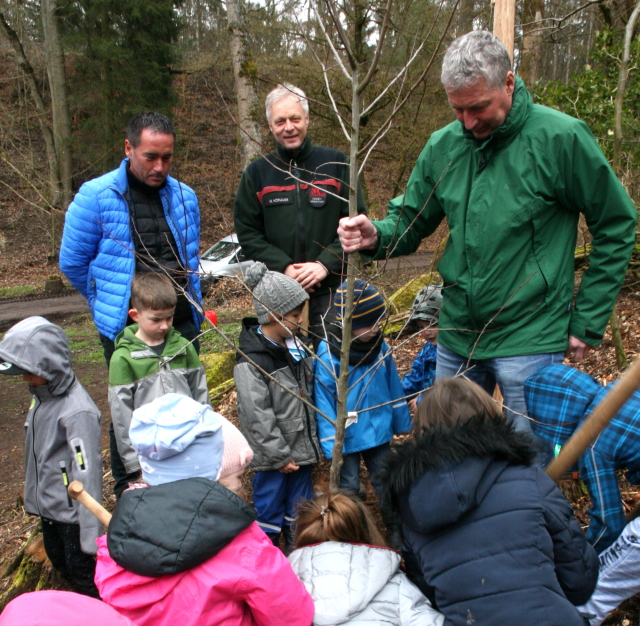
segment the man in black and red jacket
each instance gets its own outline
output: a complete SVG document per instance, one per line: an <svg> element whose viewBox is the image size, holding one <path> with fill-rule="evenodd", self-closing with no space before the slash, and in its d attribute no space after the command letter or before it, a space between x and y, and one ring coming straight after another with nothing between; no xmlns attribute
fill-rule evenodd
<svg viewBox="0 0 640 626"><path fill-rule="evenodd" d="M246 257L266 264L270 270L283 273L297 280L310 295L309 328L315 344L323 337L322 318L330 311L331 293L342 281L344 258L337 234L339 219L348 215L349 169L346 155L338 150L313 145L307 134L309 119L308 102L303 90L286 83L271 91L266 99L267 122L277 144L275 151L250 163L241 177L234 204L234 223L239 242ZM358 213L366 213L363 195L358 184Z"/></svg>

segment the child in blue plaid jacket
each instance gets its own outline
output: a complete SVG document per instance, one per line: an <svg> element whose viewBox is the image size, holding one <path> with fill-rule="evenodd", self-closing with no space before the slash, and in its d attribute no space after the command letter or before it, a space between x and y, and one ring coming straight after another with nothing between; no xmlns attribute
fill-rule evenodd
<svg viewBox="0 0 640 626"><path fill-rule="evenodd" d="M592 504L588 512L591 522L586 537L599 553L612 544L621 533L626 523L616 474L616 470L623 468L627 470L627 480L634 484L640 484L640 392L636 391L615 416L602 433L579 459L580 475L588 489ZM532 427L536 435L562 446L582 423L584 419L603 399L610 389L603 387L589 375L566 365L557 364L541 368L525 382L525 398L529 415L533 420Z"/></svg>

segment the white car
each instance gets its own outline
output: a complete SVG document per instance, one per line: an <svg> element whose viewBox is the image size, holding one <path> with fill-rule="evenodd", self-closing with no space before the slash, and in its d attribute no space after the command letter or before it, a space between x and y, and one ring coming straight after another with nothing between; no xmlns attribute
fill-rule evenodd
<svg viewBox="0 0 640 626"><path fill-rule="evenodd" d="M239 243L235 233L223 238L206 251L201 257L200 262L200 276L203 293L207 292L211 285L218 281L220 277L233 276L242 277L252 262L251 260L246 260L243 254Z"/></svg>

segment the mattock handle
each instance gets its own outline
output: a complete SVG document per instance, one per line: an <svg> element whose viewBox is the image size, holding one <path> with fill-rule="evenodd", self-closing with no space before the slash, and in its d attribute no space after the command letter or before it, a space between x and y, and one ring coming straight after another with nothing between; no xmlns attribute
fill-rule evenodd
<svg viewBox="0 0 640 626"><path fill-rule="evenodd" d="M111 520L112 515L88 493L84 489L83 483L79 481L73 481L69 484L68 491L69 495L74 499L79 501L84 506L103 523L103 525L108 526Z"/></svg>

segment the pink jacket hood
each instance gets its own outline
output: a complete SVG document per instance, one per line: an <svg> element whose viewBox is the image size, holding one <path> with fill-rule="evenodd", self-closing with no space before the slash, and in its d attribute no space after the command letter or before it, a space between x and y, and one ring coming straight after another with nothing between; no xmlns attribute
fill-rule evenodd
<svg viewBox="0 0 640 626"><path fill-rule="evenodd" d="M105 536L98 538L98 556L95 581L103 600L139 626L215 626L279 626L285 622L290 626L311 626L314 612L312 599L294 573L287 560L254 521L214 556L196 567L179 573L153 578L137 575L122 568L110 557Z"/></svg>
<svg viewBox="0 0 640 626"><path fill-rule="evenodd" d="M8 604L0 617L0 626L88 626L137 626L132 622L111 607L100 601L77 593L62 591L47 590L22 594Z"/></svg>

